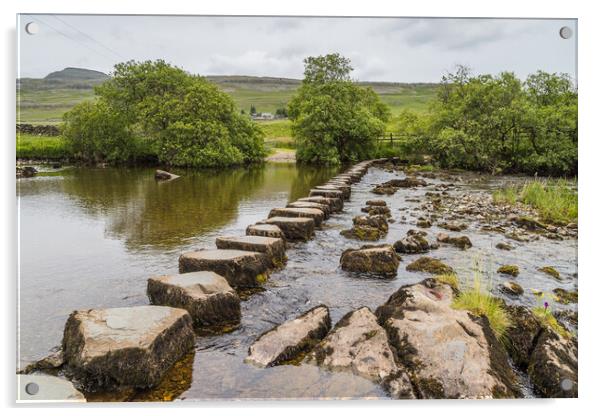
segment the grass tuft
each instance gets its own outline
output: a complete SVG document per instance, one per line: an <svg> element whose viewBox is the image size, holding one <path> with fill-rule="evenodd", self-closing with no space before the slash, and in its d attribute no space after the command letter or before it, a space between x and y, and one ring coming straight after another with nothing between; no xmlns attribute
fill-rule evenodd
<svg viewBox="0 0 602 416"><path fill-rule="evenodd" d="M59 136L41 136L26 134L18 134L17 138L16 157L20 159L61 159L68 158L71 154L71 153L65 140Z"/></svg>
<svg viewBox="0 0 602 416"><path fill-rule="evenodd" d="M493 196L494 203L499 204L507 203L512 205L521 202L532 207L537 210L542 220L546 222L559 223L564 223L576 221L578 217L578 197L574 182L564 179L556 180L530 180L521 187L508 187L494 191Z"/></svg>
<svg viewBox="0 0 602 416"><path fill-rule="evenodd" d="M459 280L456 274L451 273L449 274L444 274L436 276L436 280L441 283L450 285L453 289L458 290L459 290Z"/></svg>
<svg viewBox="0 0 602 416"><path fill-rule="evenodd" d="M532 311L535 317L540 323L541 325L546 327L552 330L562 337L566 339L570 339L572 337L570 332L565 329L562 325L560 325L549 309L542 306L534 307Z"/></svg>
<svg viewBox="0 0 602 416"><path fill-rule="evenodd" d="M506 331L512 323L510 318L504 307L502 301L496 298L487 290L483 288L482 273L478 271L474 273L473 282L465 287L463 291L455 298L452 304L452 308L470 311L477 316L486 316L495 335L498 340L503 340Z"/></svg>

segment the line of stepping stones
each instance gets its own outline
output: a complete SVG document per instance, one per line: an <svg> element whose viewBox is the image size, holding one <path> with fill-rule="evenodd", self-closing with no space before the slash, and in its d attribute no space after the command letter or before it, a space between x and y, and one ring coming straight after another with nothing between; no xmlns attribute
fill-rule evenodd
<svg viewBox="0 0 602 416"><path fill-rule="evenodd" d="M151 388L158 384L167 370L193 348L196 328L235 325L240 322L241 314L239 293L258 288L267 280L271 271L284 267L286 262L286 241L307 241L315 235L315 231L330 214L341 211L345 200L349 200L352 184L359 181L375 161L363 161L310 191L309 196L288 204L285 208L273 208L266 219L247 227L245 236L223 236L216 238L216 249L203 249L182 254L179 259L179 274L148 278L147 292L151 305L74 311L66 322L62 344L62 357L46 358L45 365L55 359L76 380L86 389L107 390L124 387ZM43 376L28 375L29 379Z"/></svg>

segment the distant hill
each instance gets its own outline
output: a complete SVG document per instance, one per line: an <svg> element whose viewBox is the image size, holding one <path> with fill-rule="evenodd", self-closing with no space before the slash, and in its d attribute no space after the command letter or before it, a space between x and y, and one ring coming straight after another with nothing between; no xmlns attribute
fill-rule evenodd
<svg viewBox="0 0 602 416"><path fill-rule="evenodd" d="M65 81L74 80L72 81L81 80L96 80L103 81L109 79L109 75L99 71L81 68L68 67L60 71L53 72L44 77L45 80L60 80Z"/></svg>
<svg viewBox="0 0 602 416"><path fill-rule="evenodd" d="M53 72L42 78L22 78L17 80L17 89L20 122L38 124L51 124L61 122L63 113L79 102L94 99L93 87L110 78L107 74L97 71L80 68L66 68L60 71ZM228 76L206 76L207 80L217 85L225 92L231 95L240 110L248 113L251 106L255 107L257 111L274 113L277 109L285 107L301 83L301 80L291 78L230 75ZM431 83L367 82L358 81L360 85L372 87L395 114L404 109L419 111L425 111L436 94L439 84Z"/></svg>

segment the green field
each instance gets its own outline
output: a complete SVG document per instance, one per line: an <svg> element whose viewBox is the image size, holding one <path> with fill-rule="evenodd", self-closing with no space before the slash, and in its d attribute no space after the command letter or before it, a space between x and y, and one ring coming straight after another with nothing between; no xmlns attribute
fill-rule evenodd
<svg viewBox="0 0 602 416"><path fill-rule="evenodd" d="M62 115L74 105L84 100L93 99L94 95L92 87L96 82L88 80L86 84L78 80L69 83L69 81L53 82L43 79L22 79L17 92L17 121L21 123L40 124L56 124L62 120ZM210 76L206 78L216 84L223 90L232 96L238 107L248 113L251 106L255 106L257 112L266 112L273 113L279 108L284 108L300 84L299 80L280 78L236 76ZM390 107L393 114L397 114L403 109L409 109L420 112L425 111L436 92L437 84L379 83L359 83L373 88Z"/></svg>
<svg viewBox="0 0 602 416"><path fill-rule="evenodd" d="M86 73L73 73L74 69L58 71L59 77L40 79L21 79L17 91L17 122L33 124L57 124L61 122L64 113L80 102L94 99L93 87L105 79L85 77ZM257 112L275 113L277 109L285 107L300 84L299 80L282 78L238 76L208 76L207 79L232 96L239 109L249 113L250 107L254 106ZM419 112L426 111L430 102L436 94L437 84L414 84L375 82L361 82L362 85L372 87L390 108L394 117L403 109L407 109ZM46 158L60 157L65 151L64 142L58 138L21 135L17 148L17 158ZM271 148L294 148L290 125L290 120L256 121L266 136L266 145ZM394 119L389 123L388 130L394 130Z"/></svg>

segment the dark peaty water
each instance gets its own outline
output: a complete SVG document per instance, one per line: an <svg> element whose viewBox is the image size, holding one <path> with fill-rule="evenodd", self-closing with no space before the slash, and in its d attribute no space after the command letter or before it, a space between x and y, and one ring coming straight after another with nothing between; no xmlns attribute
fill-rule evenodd
<svg viewBox="0 0 602 416"><path fill-rule="evenodd" d="M146 279L152 275L177 272L177 258L181 252L200 247L213 247L215 236L222 234L243 234L246 226L266 217L269 210L306 195L312 186L325 181L336 171L269 164L249 170L231 170L224 172L187 172L174 182L156 183L150 169L70 169L57 174L20 181L21 249L20 304L20 358L22 362L40 358L60 342L64 323L71 310L98 307L112 307L147 304ZM377 197L369 192L372 186L396 176L378 169L372 169L355 187L343 213L331 216L310 242L289 245L287 267L273 274L262 292L255 294L242 304L242 326L231 333L197 338L195 352L172 377L180 399L191 400L218 398L386 398L385 391L366 380L346 373L330 373L309 365L279 367L259 369L243 362L249 346L262 332L319 304L328 305L334 323L350 310L365 306L374 309L388 298L400 285L421 281L427 274L406 272L405 267L415 256L405 255L396 278L382 279L343 272L339 267L340 254L345 249L363 244L338 235L341 230L350 227L352 217L358 215L366 200ZM472 227L462 233L470 236L475 247L464 252L450 246L443 246L429 255L445 260L461 274L469 275L476 260L493 270L505 263L518 264L522 271L518 280L527 293L519 302L532 305L536 302L528 287L548 291L558 286L570 289L576 285L576 278L560 284L536 272L543 265L554 265L564 277L576 274L576 241L538 241L524 244L509 253L493 248L503 237L497 234L478 231ZM387 200L396 221L383 241L394 242L415 226L411 222L399 223L400 208L420 206L405 199L423 196L427 189L399 190L394 196L378 197ZM436 227L428 230L431 237L441 230ZM492 273L493 284L504 279ZM151 395L137 399L158 399Z"/></svg>

